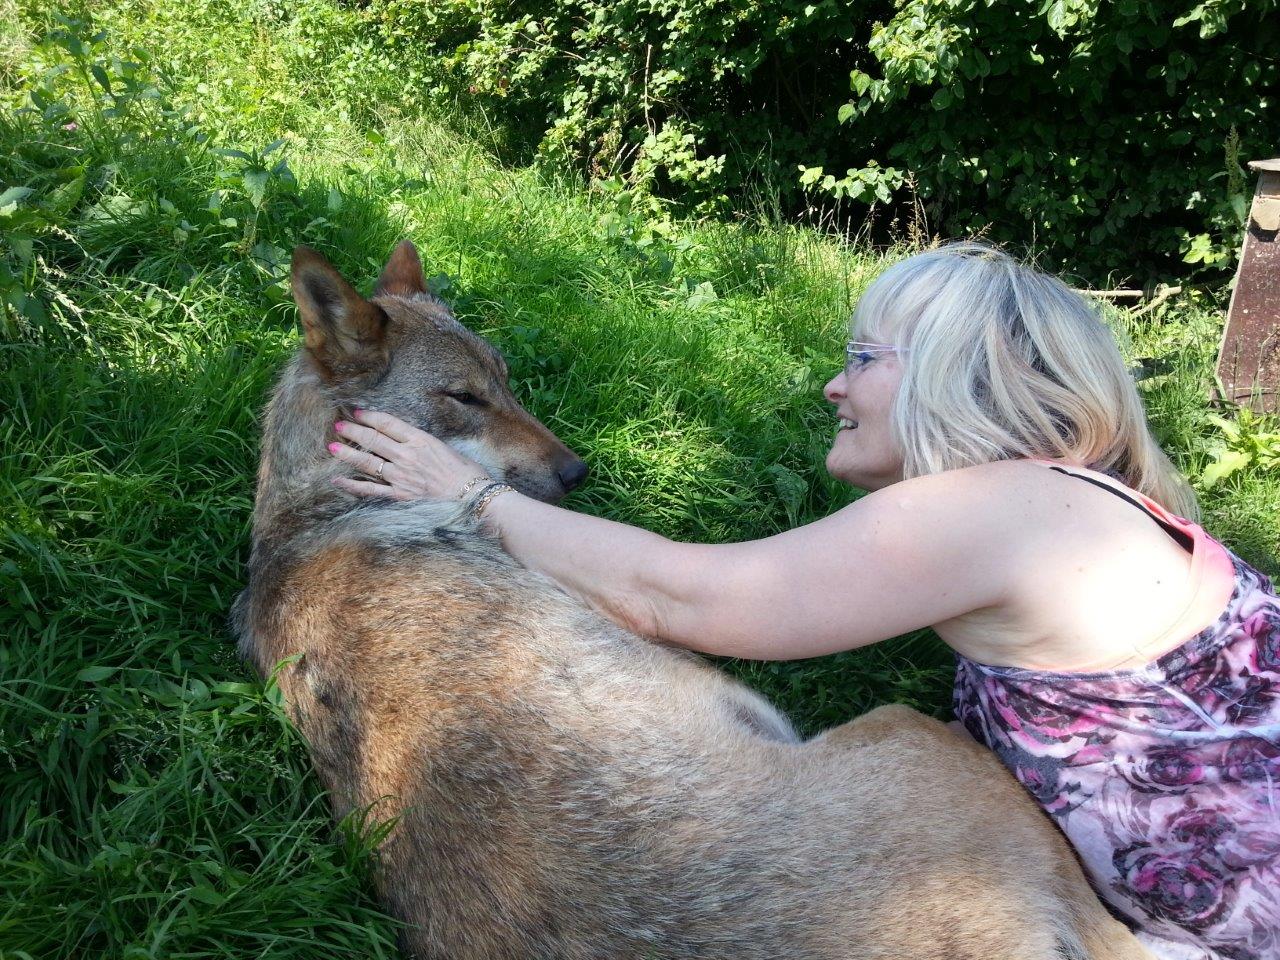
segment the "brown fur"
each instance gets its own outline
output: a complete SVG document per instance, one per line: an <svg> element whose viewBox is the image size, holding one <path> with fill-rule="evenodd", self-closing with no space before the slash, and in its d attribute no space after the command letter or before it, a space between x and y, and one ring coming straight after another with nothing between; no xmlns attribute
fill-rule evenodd
<svg viewBox="0 0 1280 960"><path fill-rule="evenodd" d="M448 504L357 503L328 482L344 467L324 453L334 418L356 404L392 412L454 443L531 495L556 500L577 459L510 396L501 358L425 292L415 250L400 246L371 301L364 301L314 252L295 253L295 284L307 345L285 372L267 414L248 585L233 614L243 651L264 675L285 659L279 683L339 816L364 806L397 820L378 853L377 884L388 907L408 924L405 947L420 959L584 958L983 958L1142 958L1148 954L1096 901L1065 842L993 756L912 710L887 706L805 743L765 701L695 657L646 642L605 621L511 559L494 540ZM483 406L457 399L461 390L483 399Z"/></svg>

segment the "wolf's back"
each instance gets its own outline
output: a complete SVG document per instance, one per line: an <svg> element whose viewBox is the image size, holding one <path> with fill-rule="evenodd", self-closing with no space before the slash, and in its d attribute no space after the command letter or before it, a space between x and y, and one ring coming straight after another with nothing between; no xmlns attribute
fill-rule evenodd
<svg viewBox="0 0 1280 960"><path fill-rule="evenodd" d="M380 887L399 915L422 931L408 935L418 951L448 948L448 956L645 956L698 956L713 942L745 958L788 911L783 903L767 910L765 874L779 865L761 814L765 770L752 770L752 745L781 746L796 739L787 721L753 694L692 657L644 642L582 607L545 579L515 564L493 541L446 506L425 505L360 509L314 532L291 552L292 562L273 566L278 583L252 582L237 604L235 621L243 646L261 671L276 675L339 815L371 805L378 816L401 818L380 851Z"/></svg>

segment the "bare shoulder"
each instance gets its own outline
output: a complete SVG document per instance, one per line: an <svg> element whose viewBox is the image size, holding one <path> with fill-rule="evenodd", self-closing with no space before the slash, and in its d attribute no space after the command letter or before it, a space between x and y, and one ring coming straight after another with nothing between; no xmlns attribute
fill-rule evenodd
<svg viewBox="0 0 1280 960"><path fill-rule="evenodd" d="M977 661L1039 668L1074 669L1143 661L1146 650L1157 649L1163 632L1172 629L1170 612L1187 608L1190 558L1145 512L1116 494L1130 493L1120 485L1080 467L1066 475L1034 461L1007 461L954 471L885 488L886 504L899 511L921 509L954 562L979 571L996 602L933 626L956 650ZM1209 598L1204 611L1196 609L1187 635L1203 626L1201 620L1218 612ZM927 501L934 506L912 508Z"/></svg>
<svg viewBox="0 0 1280 960"><path fill-rule="evenodd" d="M1023 461L999 461L905 480L868 495L855 504L867 519L875 516L909 518L912 525L926 525L941 535L953 530L971 542L995 545L1008 542L1012 531L1020 539L1035 532L1027 527L1053 513L1054 483L1059 476L1041 466Z"/></svg>
<svg viewBox="0 0 1280 960"><path fill-rule="evenodd" d="M1151 522L1106 492L1029 461L1001 461L910 479L872 493L853 506L861 508L860 529L880 529L884 536L876 538L875 549L892 551L890 530L912 537L915 543L936 552L944 563L962 564L983 577L994 595L1014 602L1024 591L1031 572L1046 573L1062 565L1077 564L1094 550L1099 538L1148 532L1140 525Z"/></svg>

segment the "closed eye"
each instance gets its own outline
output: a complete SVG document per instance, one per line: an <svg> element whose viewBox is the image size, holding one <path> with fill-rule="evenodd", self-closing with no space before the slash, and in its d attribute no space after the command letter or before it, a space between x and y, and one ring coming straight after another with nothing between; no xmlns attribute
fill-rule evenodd
<svg viewBox="0 0 1280 960"><path fill-rule="evenodd" d="M468 391L449 391L445 394L456 401L465 405L474 406L485 406L486 402L483 399Z"/></svg>

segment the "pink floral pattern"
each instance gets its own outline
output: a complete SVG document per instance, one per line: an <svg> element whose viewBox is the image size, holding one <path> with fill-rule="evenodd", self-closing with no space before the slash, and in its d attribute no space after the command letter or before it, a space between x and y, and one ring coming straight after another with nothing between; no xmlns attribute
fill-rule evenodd
<svg viewBox="0 0 1280 960"><path fill-rule="evenodd" d="M1075 847L1098 894L1157 956L1171 960L1280 960L1280 601L1267 577L1232 555L1236 585L1225 610L1213 625L1143 669L1067 674L982 665L960 657L955 692L956 714L974 738L990 746L1058 825Z"/></svg>

